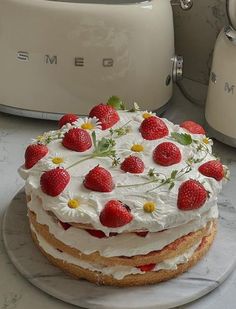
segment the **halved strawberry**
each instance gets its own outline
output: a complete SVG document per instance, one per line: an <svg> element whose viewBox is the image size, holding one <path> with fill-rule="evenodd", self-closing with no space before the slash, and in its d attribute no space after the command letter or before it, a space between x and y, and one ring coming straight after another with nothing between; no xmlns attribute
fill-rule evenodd
<svg viewBox="0 0 236 309"><path fill-rule="evenodd" d="M169 133L169 131L166 125L163 120L158 117L154 116L152 116L143 120L139 129L141 134L144 139L149 140L154 140L162 138L168 135Z"/></svg>
<svg viewBox="0 0 236 309"><path fill-rule="evenodd" d="M103 104L100 104L94 107L93 107L89 114L89 117L93 118L94 117L98 118L101 123L102 129L103 130L110 128L118 122L120 118L116 110L111 106Z"/></svg>
<svg viewBox="0 0 236 309"><path fill-rule="evenodd" d="M68 149L79 152L83 152L91 148L92 144L92 140L89 134L86 130L79 128L72 128L74 129L70 129L65 135L62 141L63 146L67 148Z"/></svg>
<svg viewBox="0 0 236 309"><path fill-rule="evenodd" d="M100 221L104 226L112 228L115 228L123 226L131 222L133 218L133 216L130 211L128 207L119 201L117 200L111 200L106 203L104 208L100 214Z"/></svg>
<svg viewBox="0 0 236 309"><path fill-rule="evenodd" d="M153 160L158 164L162 166L168 166L176 164L180 162L181 160L181 153L179 149L174 143L170 142L163 142L156 147L153 152Z"/></svg>
<svg viewBox="0 0 236 309"><path fill-rule="evenodd" d="M85 177L84 182L83 182L85 187L88 189L99 192L111 192L113 189L114 185L113 181L112 176L109 171L102 167L98 166L97 166L90 170L89 172Z"/></svg>
<svg viewBox="0 0 236 309"><path fill-rule="evenodd" d="M206 134L206 133L203 127L195 122L190 120L187 120L180 124L180 127L184 128L184 129L193 134Z"/></svg>
<svg viewBox="0 0 236 309"><path fill-rule="evenodd" d="M68 172L65 169L61 168L54 168L56 169L49 170L45 172L41 175L40 182L41 188L44 193L50 196L57 196L61 193L62 193L65 188L68 184L70 180L70 176Z"/></svg>
<svg viewBox="0 0 236 309"><path fill-rule="evenodd" d="M68 123L72 124L73 123L80 117L74 114L66 114L60 118L59 123L58 122L59 128L60 128Z"/></svg>
<svg viewBox="0 0 236 309"><path fill-rule="evenodd" d="M35 164L45 156L47 155L48 151L48 150L47 146L40 144L32 144L28 146L25 152L25 168L28 169L32 168Z"/></svg>
<svg viewBox="0 0 236 309"><path fill-rule="evenodd" d="M191 179L182 183L180 187L179 188L177 204L178 208L182 210L194 210L199 208L203 206L207 199L208 195L208 193L204 187L199 181L192 179Z"/></svg>
<svg viewBox="0 0 236 309"><path fill-rule="evenodd" d="M200 173L208 177L210 177L216 179L217 181L221 181L224 177L224 169L222 163L218 160L211 160L201 165L198 170L199 170Z"/></svg>
<svg viewBox="0 0 236 309"><path fill-rule="evenodd" d="M144 164L142 160L138 157L134 156L130 156L126 158L125 159L121 164L121 168L123 171L135 174L143 173L144 169Z"/></svg>

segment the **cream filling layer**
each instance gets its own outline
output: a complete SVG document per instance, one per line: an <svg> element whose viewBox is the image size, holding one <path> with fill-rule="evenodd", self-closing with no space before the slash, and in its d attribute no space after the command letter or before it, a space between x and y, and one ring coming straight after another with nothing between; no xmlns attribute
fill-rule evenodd
<svg viewBox="0 0 236 309"><path fill-rule="evenodd" d="M118 280L120 280L127 276L127 275L144 274L141 270L135 267L125 266L120 266L106 267L94 264L88 263L72 256L64 252L60 252L52 246L42 237L38 234L31 224L31 230L35 233L39 243L40 247L48 254L55 258L63 261L80 267L86 269L99 272L105 275L109 275ZM192 256L195 251L198 247L200 245L201 241L200 241L188 250L182 255L169 259L157 264L152 271L167 270L176 270L179 264L187 263Z"/></svg>
<svg viewBox="0 0 236 309"><path fill-rule="evenodd" d="M148 254L150 252L160 250L177 239L192 232L194 232L206 226L209 221L218 217L218 210L217 205L214 206L208 211L194 220L186 224L157 233L149 233L145 238L139 236L134 233L122 234L112 237L99 239L91 235L83 229L79 229L72 226L66 231L43 209L39 198L33 195L32 198L28 205L29 209L35 213L37 218L38 223L47 225L50 233L54 235L59 240L70 247L75 248L86 254L90 254L97 251L100 255L105 257L124 256L131 257L131 256Z"/></svg>

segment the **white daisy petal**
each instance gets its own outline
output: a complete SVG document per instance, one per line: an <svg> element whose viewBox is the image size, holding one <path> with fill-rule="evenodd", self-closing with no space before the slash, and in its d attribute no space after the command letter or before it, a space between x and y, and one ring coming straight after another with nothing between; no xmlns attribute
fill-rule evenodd
<svg viewBox="0 0 236 309"><path fill-rule="evenodd" d="M74 124L75 127L78 127L86 130L90 130L90 131L98 129L102 129L101 123L98 118L94 117L90 118L87 117L83 118L79 118Z"/></svg>
<svg viewBox="0 0 236 309"><path fill-rule="evenodd" d="M133 155L137 156L141 158L151 153L151 147L148 142L143 139L142 139L135 141L127 142L123 144L119 145L118 150L118 154L124 157L131 155Z"/></svg>
<svg viewBox="0 0 236 309"><path fill-rule="evenodd" d="M134 119L135 120L139 122L142 122L143 120L152 116L156 116L156 113L149 111L145 110L147 111L140 111L136 112Z"/></svg>
<svg viewBox="0 0 236 309"><path fill-rule="evenodd" d="M52 169L58 167L65 167L67 163L67 159L62 155L64 154L58 153L57 152L52 154L51 154L45 158L43 158L41 162L42 166L46 169Z"/></svg>

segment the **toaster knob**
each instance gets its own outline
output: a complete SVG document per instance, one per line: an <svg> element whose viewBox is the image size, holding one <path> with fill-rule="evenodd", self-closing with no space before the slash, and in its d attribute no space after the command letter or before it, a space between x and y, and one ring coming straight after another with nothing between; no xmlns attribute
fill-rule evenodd
<svg viewBox="0 0 236 309"><path fill-rule="evenodd" d="M173 62L173 66L172 77L174 82L176 82L182 79L183 77L183 65L184 59L183 61L183 56L179 56L177 55L175 56L174 56L172 60Z"/></svg>
<svg viewBox="0 0 236 309"><path fill-rule="evenodd" d="M171 5L175 6L178 5L184 10L188 10L192 8L193 4L193 0L172 0L171 3Z"/></svg>

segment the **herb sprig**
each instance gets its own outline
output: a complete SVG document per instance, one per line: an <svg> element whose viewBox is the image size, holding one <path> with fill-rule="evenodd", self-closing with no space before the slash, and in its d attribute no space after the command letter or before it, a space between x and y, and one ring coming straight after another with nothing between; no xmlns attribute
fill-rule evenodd
<svg viewBox="0 0 236 309"><path fill-rule="evenodd" d="M116 143L114 139L110 138L106 138L104 137L99 140L97 140L96 134L94 130L92 133L92 137L94 148L93 154L85 156L84 158L77 161L65 169L69 169L85 161L98 157L107 157L111 159L112 159L112 166L115 166L119 164L119 158L117 157L115 147Z"/></svg>

